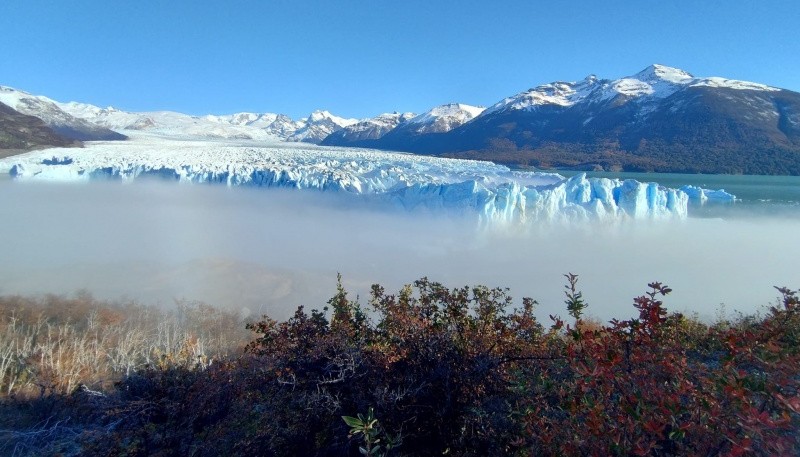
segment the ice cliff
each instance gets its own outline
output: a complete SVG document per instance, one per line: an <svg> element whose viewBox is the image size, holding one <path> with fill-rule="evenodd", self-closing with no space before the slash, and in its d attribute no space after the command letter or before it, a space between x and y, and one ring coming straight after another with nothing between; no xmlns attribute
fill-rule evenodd
<svg viewBox="0 0 800 457"><path fill-rule="evenodd" d="M483 222L490 224L531 224L540 221L604 220L686 218L689 195L683 191L631 180L587 178L583 173L567 179L557 174L519 172L488 162L450 159L366 150L283 144L266 145L253 142L167 140L160 138L142 136L127 142L96 142L82 149L48 149L0 160L0 171L6 171L17 180L79 181L108 180L129 181L155 177L184 183L216 183L231 186L277 187L337 192L358 196L364 200L407 210L448 211L477 214Z"/></svg>

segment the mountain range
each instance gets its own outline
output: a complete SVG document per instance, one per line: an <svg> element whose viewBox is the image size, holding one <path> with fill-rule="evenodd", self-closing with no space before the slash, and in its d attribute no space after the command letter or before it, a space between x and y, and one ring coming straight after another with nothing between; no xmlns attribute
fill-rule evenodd
<svg viewBox="0 0 800 457"><path fill-rule="evenodd" d="M304 119L294 120L285 115L268 113L241 113L223 116L194 116L171 112L133 113L74 102L60 103L0 85L0 101L22 114L37 117L56 133L70 140L123 140L125 131L148 131L156 134L307 142L333 146L352 146L494 161L542 168L563 167L581 169L763 174L800 174L800 93L756 83L713 77L696 77L680 69L654 64L634 75L614 80L589 76L580 81L543 84L503 99L486 109L459 103L438 106L420 115L393 112L362 120L341 118L326 111L316 111Z"/></svg>
<svg viewBox="0 0 800 457"><path fill-rule="evenodd" d="M340 131L326 139L322 144L360 146L536 166L541 168L566 167L581 169L766 174L800 174L800 93L760 84L714 77L698 78L682 70L660 65L653 65L634 75L616 80L600 79L593 75L576 82L557 82L541 85L502 100L462 124L441 132L414 132L401 126L377 139L347 141L347 134Z"/></svg>

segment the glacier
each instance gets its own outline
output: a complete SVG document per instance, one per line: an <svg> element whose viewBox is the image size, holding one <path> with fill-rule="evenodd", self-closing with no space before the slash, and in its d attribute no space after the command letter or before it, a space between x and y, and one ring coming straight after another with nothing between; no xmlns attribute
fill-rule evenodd
<svg viewBox="0 0 800 457"><path fill-rule="evenodd" d="M688 195L691 200L703 204L709 201L729 203L735 202L737 200L736 196L728 192L723 189L713 190L690 185L680 186L679 189Z"/></svg>
<svg viewBox="0 0 800 457"><path fill-rule="evenodd" d="M380 206L411 211L451 212L476 216L485 225L530 225L545 221L658 219L686 219L689 197L716 195L708 191L685 191L637 181L587 177L584 173L568 178L555 173L517 171L489 162L443 158L363 149L325 147L294 143L269 143L247 140L171 139L134 132L126 132L132 140L122 142L102 141L89 143L82 149L59 148L36 151L0 160L0 172L9 173L16 181L84 181L107 180L132 181L155 178L185 183L214 183L231 186L274 187L342 193Z"/></svg>

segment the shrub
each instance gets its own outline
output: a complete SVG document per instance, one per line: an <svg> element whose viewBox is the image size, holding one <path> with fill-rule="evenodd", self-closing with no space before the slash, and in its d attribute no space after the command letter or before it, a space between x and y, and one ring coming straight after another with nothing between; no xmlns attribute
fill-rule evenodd
<svg viewBox="0 0 800 457"><path fill-rule="evenodd" d="M783 300L765 314L711 325L667 311L662 300L671 290L661 283L652 283L645 294L633 300L639 317L604 324L582 318L588 306L578 288L576 275L567 275L566 303L571 323L552 315L548 328L534 318L535 301L525 298L517 308L506 290L479 286L450 289L424 278L392 295L376 284L366 307L350 299L339 281L335 295L321 311L300 308L284 323L266 317L247 326L255 335L242 354L209 362L194 355L194 340L180 340L183 347L132 371L112 388L99 393L82 386L69 396L49 395L50 406L40 403L56 421L82 410L83 430L59 422L59 440L71 433L85 455L420 455L795 455L800 453L800 359L800 305L795 291L779 288ZM29 421L28 431L46 437L41 426Z"/></svg>

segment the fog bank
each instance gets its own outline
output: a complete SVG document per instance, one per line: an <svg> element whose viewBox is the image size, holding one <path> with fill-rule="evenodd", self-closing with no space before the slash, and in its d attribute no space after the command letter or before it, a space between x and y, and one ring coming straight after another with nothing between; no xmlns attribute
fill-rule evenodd
<svg viewBox="0 0 800 457"><path fill-rule="evenodd" d="M551 226L521 233L512 227L480 230L475 218L404 213L396 214L365 208L335 194L150 183L35 184L0 181L0 241L0 293L70 293L83 288L102 298L128 298L150 303L170 304L175 299L200 300L217 305L285 318L298 304L319 308L334 293L336 272L341 272L349 290L365 299L371 283L380 283L391 291L424 275L451 287L476 284L509 287L514 298L529 296L540 301L539 315L566 314L563 304L563 273L577 272L591 315L604 319L632 315L632 298L645 291L647 282L660 281L675 289L665 302L671 310L692 311L712 318L721 302L729 312L735 309L750 312L773 301L777 294L772 286L800 287L796 264L800 248L800 220L757 217L732 220L711 219L595 225Z"/></svg>

